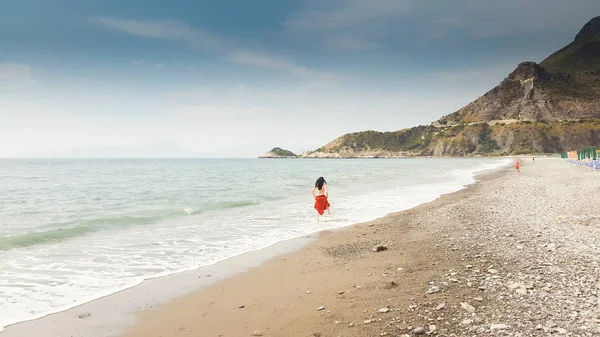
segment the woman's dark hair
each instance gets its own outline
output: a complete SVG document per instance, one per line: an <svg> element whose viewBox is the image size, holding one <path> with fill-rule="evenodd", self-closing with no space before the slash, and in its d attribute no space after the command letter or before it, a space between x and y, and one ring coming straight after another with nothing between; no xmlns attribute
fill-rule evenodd
<svg viewBox="0 0 600 337"><path fill-rule="evenodd" d="M317 187L320 191L325 183L326 185L326 182L324 178L323 177L320 177L316 180L315 187Z"/></svg>

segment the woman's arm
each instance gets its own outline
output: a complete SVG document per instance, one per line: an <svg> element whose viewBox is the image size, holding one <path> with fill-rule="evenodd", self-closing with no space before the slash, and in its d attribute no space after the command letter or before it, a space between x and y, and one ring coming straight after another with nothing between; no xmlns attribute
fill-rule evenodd
<svg viewBox="0 0 600 337"><path fill-rule="evenodd" d="M327 184L324 184L323 189L324 187L324 194L327 198L328 197L328 193Z"/></svg>

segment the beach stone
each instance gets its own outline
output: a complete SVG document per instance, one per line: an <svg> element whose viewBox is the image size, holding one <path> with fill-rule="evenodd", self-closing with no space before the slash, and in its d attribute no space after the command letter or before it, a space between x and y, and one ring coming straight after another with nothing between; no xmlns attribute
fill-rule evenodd
<svg viewBox="0 0 600 337"><path fill-rule="evenodd" d="M430 332L432 332L436 330L437 329L436 325L429 325L429 327L428 327Z"/></svg>
<svg viewBox="0 0 600 337"><path fill-rule="evenodd" d="M463 309L470 313L473 313L477 310L473 306L466 302L461 302L463 303L460 303L462 309Z"/></svg>
<svg viewBox="0 0 600 337"><path fill-rule="evenodd" d="M415 334L425 334L426 331L425 328L421 327L418 327L413 330L414 335Z"/></svg>
<svg viewBox="0 0 600 337"><path fill-rule="evenodd" d="M517 283L512 283L507 286L510 290L514 290L525 286L521 285L523 284Z"/></svg>
<svg viewBox="0 0 600 337"><path fill-rule="evenodd" d="M245 305L240 305L237 307L241 309L245 308Z"/></svg>
<svg viewBox="0 0 600 337"><path fill-rule="evenodd" d="M471 325L473 322L473 320L469 319L464 319L461 323L461 325Z"/></svg>
<svg viewBox="0 0 600 337"><path fill-rule="evenodd" d="M392 281L391 282L387 282L384 286L384 289L391 289L396 287L399 285L396 282Z"/></svg>
<svg viewBox="0 0 600 337"><path fill-rule="evenodd" d="M385 307L386 308L382 308L378 310L380 313L387 313L391 310L389 308Z"/></svg>
<svg viewBox="0 0 600 337"><path fill-rule="evenodd" d="M439 310L437 311L444 309L445 307L445 303L443 303L439 304L436 308L436 310Z"/></svg>
<svg viewBox="0 0 600 337"><path fill-rule="evenodd" d="M253 334L253 336L262 336L262 332L259 330L255 330Z"/></svg>
<svg viewBox="0 0 600 337"><path fill-rule="evenodd" d="M516 293L520 295L525 295L527 294L527 290L524 288L519 288L515 290Z"/></svg>
<svg viewBox="0 0 600 337"><path fill-rule="evenodd" d="M379 252L387 250L387 247L383 245L379 245L374 247L371 249L375 252Z"/></svg>
<svg viewBox="0 0 600 337"><path fill-rule="evenodd" d="M491 330L503 330L508 329L508 326L504 324L492 324L490 327Z"/></svg>
<svg viewBox="0 0 600 337"><path fill-rule="evenodd" d="M354 327L354 323L350 323L349 322L348 327Z"/></svg>
<svg viewBox="0 0 600 337"><path fill-rule="evenodd" d="M325 309L325 308L326 307L322 306L318 308L317 307L317 311L321 311Z"/></svg>
<svg viewBox="0 0 600 337"><path fill-rule="evenodd" d="M568 331L566 329L562 328L555 328L555 332L560 333L558 334L563 334L563 335L568 333Z"/></svg>
<svg viewBox="0 0 600 337"><path fill-rule="evenodd" d="M87 312L88 313L83 313L79 315L77 316L82 319L87 318L91 316L91 313Z"/></svg>

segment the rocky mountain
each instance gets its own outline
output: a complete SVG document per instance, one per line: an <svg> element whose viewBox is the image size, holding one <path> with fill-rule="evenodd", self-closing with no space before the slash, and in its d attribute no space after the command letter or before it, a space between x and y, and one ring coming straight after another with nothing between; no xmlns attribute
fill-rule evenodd
<svg viewBox="0 0 600 337"><path fill-rule="evenodd" d="M586 24L571 43L553 54L539 64L532 62L523 62L497 86L473 102L459 110L443 117L428 126L422 126L391 132L367 131L343 135L323 147L304 155L309 158L324 157L391 157L436 156L502 155L533 153L553 153L582 148L591 145L600 146L600 17L596 17Z"/></svg>
<svg viewBox="0 0 600 337"><path fill-rule="evenodd" d="M260 156L258 157L261 158L296 158L299 156L288 150L282 149L278 147L276 147L271 150L267 152Z"/></svg>
<svg viewBox="0 0 600 337"><path fill-rule="evenodd" d="M593 19L584 26L570 44L551 55L541 63L541 66L551 72L558 73L588 72L593 71L600 71L600 16Z"/></svg>

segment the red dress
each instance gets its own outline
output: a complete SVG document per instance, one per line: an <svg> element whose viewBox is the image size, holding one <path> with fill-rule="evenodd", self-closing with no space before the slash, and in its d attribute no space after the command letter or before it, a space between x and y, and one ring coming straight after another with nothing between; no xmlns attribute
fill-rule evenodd
<svg viewBox="0 0 600 337"><path fill-rule="evenodd" d="M325 210L327 210L330 206L330 205L326 196L324 195L320 195L315 197L315 203L314 207L320 215L323 215Z"/></svg>

